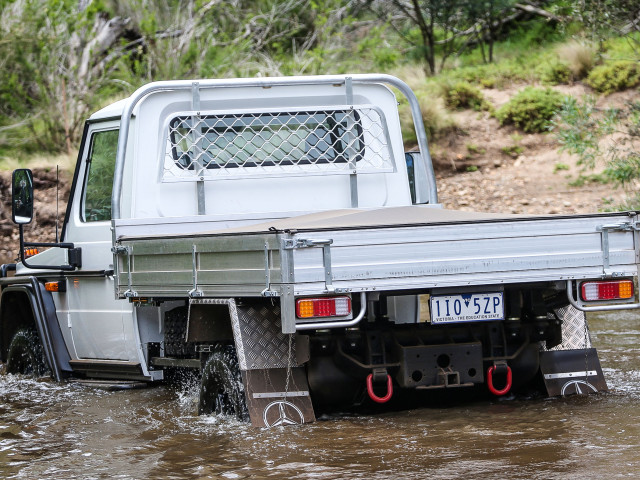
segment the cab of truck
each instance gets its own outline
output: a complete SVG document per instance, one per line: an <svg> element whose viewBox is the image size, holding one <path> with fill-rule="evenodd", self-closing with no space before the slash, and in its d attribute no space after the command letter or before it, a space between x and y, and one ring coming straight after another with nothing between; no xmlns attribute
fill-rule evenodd
<svg viewBox="0 0 640 480"><path fill-rule="evenodd" d="M248 81L245 87L230 88L227 81L186 81L168 90L161 83L132 107L130 99L121 100L91 115L85 126L60 239L48 249L16 265L16 276L34 275L59 282L58 290L51 293L56 315L53 328L60 331L70 363L64 362L66 370L105 375L160 379L163 372L149 370L145 349L140 348L140 338L153 331L156 320L127 300L114 298L113 203L117 203L119 227L125 230L129 224L153 234L171 232L188 233L234 227L328 210L410 205L416 190L409 187L395 93L384 83L308 77L296 77L273 82ZM116 170L122 118L128 118L126 143ZM426 164L420 162L421 185L426 183ZM114 182L121 189L113 196ZM429 196L423 185L422 198ZM157 333L151 339L162 341Z"/></svg>

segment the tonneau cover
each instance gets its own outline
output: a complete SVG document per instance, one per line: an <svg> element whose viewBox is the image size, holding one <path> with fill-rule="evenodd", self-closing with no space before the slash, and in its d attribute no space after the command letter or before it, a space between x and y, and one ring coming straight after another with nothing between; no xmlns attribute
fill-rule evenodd
<svg viewBox="0 0 640 480"><path fill-rule="evenodd" d="M233 229L243 233L262 232L266 230L295 230L299 231L308 230L315 230L396 226L427 225L437 223L450 223L515 218L515 215L458 211L422 206L404 206L373 209L344 209L310 214L257 224ZM225 233L232 233L229 229Z"/></svg>
<svg viewBox="0 0 640 480"><path fill-rule="evenodd" d="M415 206L390 207L371 209L339 209L295 216L229 228L197 231L188 234L180 233L169 233L158 235L163 237L198 236L248 234L257 234L278 231L296 231L376 228L441 224L462 223L531 218L532 216L503 214L471 212L444 209L430 206ZM152 238L148 235L140 234L138 235L119 235L117 239L122 240L140 238Z"/></svg>

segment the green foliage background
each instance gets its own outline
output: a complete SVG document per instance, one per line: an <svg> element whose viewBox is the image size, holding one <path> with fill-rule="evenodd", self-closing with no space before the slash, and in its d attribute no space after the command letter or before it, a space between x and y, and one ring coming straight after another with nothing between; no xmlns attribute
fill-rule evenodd
<svg viewBox="0 0 640 480"><path fill-rule="evenodd" d="M603 95L640 85L640 3L634 0L534 0L526 2L507 0L169 0L0 0L0 167L13 158L27 164L35 154L74 154L85 119L91 112L128 95L141 85L154 80L375 72L392 73L406 80L418 95L430 139L437 139L457 129L449 109L494 110L480 89L506 89L516 85L521 92L494 114L504 123L512 123L525 132L545 132L554 113L571 114L560 108L563 100L554 90L521 88L528 84L554 85L581 81ZM611 178L629 185L638 176L637 159L616 157L609 167ZM399 105L407 143L414 141L406 104ZM556 131L571 122L558 119Z"/></svg>

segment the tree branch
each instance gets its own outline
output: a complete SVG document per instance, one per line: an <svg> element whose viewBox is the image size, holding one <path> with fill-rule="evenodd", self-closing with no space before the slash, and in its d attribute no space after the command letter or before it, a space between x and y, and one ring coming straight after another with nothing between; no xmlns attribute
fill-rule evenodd
<svg viewBox="0 0 640 480"><path fill-rule="evenodd" d="M563 18L557 16L543 9L530 4L515 3L513 8L519 9L525 12L535 14L557 22L563 21Z"/></svg>

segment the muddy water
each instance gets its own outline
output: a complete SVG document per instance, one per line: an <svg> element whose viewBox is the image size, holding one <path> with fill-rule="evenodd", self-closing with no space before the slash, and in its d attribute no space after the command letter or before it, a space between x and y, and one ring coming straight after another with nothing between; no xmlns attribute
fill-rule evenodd
<svg viewBox="0 0 640 480"><path fill-rule="evenodd" d="M442 479L479 478L488 479L619 478L640 476L640 316L637 312L591 317L591 329L612 393L579 398L524 400L511 399L445 408L428 408L369 417L333 417L305 427L258 429L224 418L194 416L195 388L173 389L166 387L132 391L107 392L80 386L6 376L0 379L0 478L33 479L132 479L269 478Z"/></svg>

